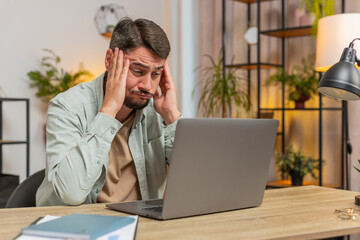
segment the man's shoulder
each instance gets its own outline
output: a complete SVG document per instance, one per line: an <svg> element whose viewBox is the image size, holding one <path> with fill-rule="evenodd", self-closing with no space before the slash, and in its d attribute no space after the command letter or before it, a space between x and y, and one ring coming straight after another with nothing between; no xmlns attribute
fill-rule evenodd
<svg viewBox="0 0 360 240"><path fill-rule="evenodd" d="M80 105L89 104L96 104L98 103L101 89L99 89L99 85L101 85L102 79L99 77L91 81L92 82L87 82L81 83L71 88L66 91L59 94L51 100L51 103L61 105L69 110L73 109Z"/></svg>

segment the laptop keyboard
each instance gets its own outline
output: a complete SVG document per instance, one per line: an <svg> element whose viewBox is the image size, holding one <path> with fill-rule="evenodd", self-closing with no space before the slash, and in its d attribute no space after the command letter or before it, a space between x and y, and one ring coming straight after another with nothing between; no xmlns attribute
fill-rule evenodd
<svg viewBox="0 0 360 240"><path fill-rule="evenodd" d="M153 206L151 207L144 207L141 209L154 212L162 212L163 206Z"/></svg>

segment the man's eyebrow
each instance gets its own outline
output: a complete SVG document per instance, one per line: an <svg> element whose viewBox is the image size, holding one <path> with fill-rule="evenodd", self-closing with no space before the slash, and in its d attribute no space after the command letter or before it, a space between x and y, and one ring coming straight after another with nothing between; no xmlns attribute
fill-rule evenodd
<svg viewBox="0 0 360 240"><path fill-rule="evenodd" d="M165 69L164 68L164 66L159 66L154 68L157 70Z"/></svg>
<svg viewBox="0 0 360 240"><path fill-rule="evenodd" d="M139 66L145 68L150 68L150 66L143 64L139 62L132 62L133 65ZM158 66L160 67L155 67L156 70L160 70L164 68L164 66Z"/></svg>

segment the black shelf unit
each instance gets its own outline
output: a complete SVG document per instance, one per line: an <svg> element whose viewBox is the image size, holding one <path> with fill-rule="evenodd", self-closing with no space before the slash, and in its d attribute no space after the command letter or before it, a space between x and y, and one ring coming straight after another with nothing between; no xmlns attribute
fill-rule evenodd
<svg viewBox="0 0 360 240"><path fill-rule="evenodd" d="M281 137L281 149L283 153L285 150L285 111L318 111L319 113L319 165L319 174L318 185L323 186L322 177L322 167L323 151L322 131L323 111L339 111L341 114L341 137L342 141L341 150L341 162L342 166L341 175L341 188L348 188L348 178L344 179L344 175L348 176L345 166L347 163L347 151L345 152L347 136L347 112L347 102L342 101L342 107L322 107L322 97L319 93L319 108L306 108L302 109L290 108L285 107L285 86L283 85L281 90L282 94L281 101L281 107L273 108L261 108L261 70L277 67L285 67L285 53L286 49L285 44L286 39L290 38L308 36L312 35L312 26L290 27L285 27L285 0L222 0L222 38L223 60L223 67L244 69L248 71L248 77L253 69L257 71L257 117L259 118L262 111L281 111L281 121L280 130L277 135ZM247 18L249 23L251 20L251 4L257 4L257 23L258 31L257 54L257 62L251 62L251 50L249 45L248 48L248 63L230 64L226 64L226 51L225 40L226 26L225 22L226 10L226 1L238 2L240 3L247 4ZM263 30L261 28L261 3L270 1L281 1L281 26L279 29ZM265 63L261 61L261 36L275 37L281 40L281 63ZM341 3L342 12L344 12L345 6L344 0ZM250 98L250 83L249 81L248 92ZM321 77L321 73L319 73L319 80Z"/></svg>
<svg viewBox="0 0 360 240"><path fill-rule="evenodd" d="M312 34L312 26L303 26L299 27L288 28L276 29L272 30L260 31L261 36L262 35L266 35L281 38L286 38L295 37L308 36Z"/></svg>
<svg viewBox="0 0 360 240"><path fill-rule="evenodd" d="M0 173L2 173L2 155L3 145L26 144L26 177L29 177L29 172L30 150L29 125L30 118L29 105L29 99L27 98L0 98ZM24 102L26 106L26 139L24 140L9 140L3 139L3 106L4 102Z"/></svg>

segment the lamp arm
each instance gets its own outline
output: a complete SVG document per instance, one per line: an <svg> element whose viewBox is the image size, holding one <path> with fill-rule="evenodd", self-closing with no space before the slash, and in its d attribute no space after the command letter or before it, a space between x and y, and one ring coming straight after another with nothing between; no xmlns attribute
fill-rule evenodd
<svg viewBox="0 0 360 240"><path fill-rule="evenodd" d="M353 47L353 45L356 40L360 40L360 38L356 38L350 43L349 48L351 44Z"/></svg>
<svg viewBox="0 0 360 240"><path fill-rule="evenodd" d="M354 42L358 40L360 40L360 38L355 38L355 40L354 38L350 44L349 43L349 48L353 49L354 47ZM355 52L355 61L357 64L357 66L360 66L360 59L358 59L356 53L356 49Z"/></svg>

